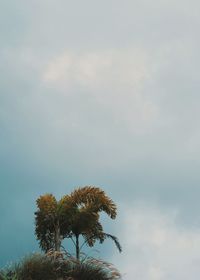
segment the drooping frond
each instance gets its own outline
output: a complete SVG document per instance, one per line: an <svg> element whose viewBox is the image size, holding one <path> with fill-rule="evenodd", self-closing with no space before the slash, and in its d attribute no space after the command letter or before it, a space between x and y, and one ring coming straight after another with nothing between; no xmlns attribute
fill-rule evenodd
<svg viewBox="0 0 200 280"><path fill-rule="evenodd" d="M113 240L116 246L120 253L121 251L122 253L122 248L117 237L113 235L106 233L105 233L101 230L97 232L96 233L96 234L91 232L84 234L83 235L85 241L84 241L83 245L86 244L91 247L94 245L95 241L99 240L100 243L102 243L108 238Z"/></svg>
<svg viewBox="0 0 200 280"><path fill-rule="evenodd" d="M118 238L110 234L106 233L102 233L104 237L104 239L109 238L113 240L115 244L119 251L120 252L122 252L122 248L120 242L119 244Z"/></svg>

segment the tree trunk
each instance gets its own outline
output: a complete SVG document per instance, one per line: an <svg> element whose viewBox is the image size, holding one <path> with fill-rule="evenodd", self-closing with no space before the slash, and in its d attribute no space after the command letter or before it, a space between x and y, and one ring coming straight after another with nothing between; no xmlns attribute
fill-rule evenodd
<svg viewBox="0 0 200 280"><path fill-rule="evenodd" d="M58 252L60 251L61 243L60 228L59 223L57 223L55 230L55 251L59 251Z"/></svg>
<svg viewBox="0 0 200 280"><path fill-rule="evenodd" d="M76 257L78 261L80 258L80 254L79 241L79 236L77 233L76 238Z"/></svg>

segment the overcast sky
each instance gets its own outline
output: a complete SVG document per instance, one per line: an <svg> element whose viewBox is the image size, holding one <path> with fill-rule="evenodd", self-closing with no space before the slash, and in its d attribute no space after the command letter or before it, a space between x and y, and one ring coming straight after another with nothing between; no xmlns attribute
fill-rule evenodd
<svg viewBox="0 0 200 280"><path fill-rule="evenodd" d="M109 241L99 248L100 256L115 264L123 274L125 280L180 280L197 279L200 272L200 172L200 130L199 123L200 85L199 81L200 49L199 31L200 27L199 11L200 7L199 1L161 0L103 0L99 1L37 0L0 1L0 145L0 241L1 247L0 262L1 266L22 256L39 249L34 235L34 221L35 201L39 195L50 192L58 198L72 190L77 186L92 185L101 187L118 204L118 217L114 223L103 217L104 226L106 230L118 236L123 246L123 253L119 254Z"/></svg>

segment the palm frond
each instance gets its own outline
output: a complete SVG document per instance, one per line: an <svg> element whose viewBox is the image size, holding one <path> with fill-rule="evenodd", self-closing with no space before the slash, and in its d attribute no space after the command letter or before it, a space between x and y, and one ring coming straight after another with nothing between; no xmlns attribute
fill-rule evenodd
<svg viewBox="0 0 200 280"><path fill-rule="evenodd" d="M117 237L113 235L106 233L103 232L102 235L103 233L104 239L109 238L113 240L115 244L119 251L120 252L122 252L122 248L120 243L119 242Z"/></svg>
<svg viewBox="0 0 200 280"><path fill-rule="evenodd" d="M94 212L99 212L103 211L109 215L112 219L115 219L117 212L117 208L114 202L106 195L104 191L97 187L91 186L87 186L80 188L80 187L73 191L70 195L72 203L77 206L79 205L87 207L92 206Z"/></svg>

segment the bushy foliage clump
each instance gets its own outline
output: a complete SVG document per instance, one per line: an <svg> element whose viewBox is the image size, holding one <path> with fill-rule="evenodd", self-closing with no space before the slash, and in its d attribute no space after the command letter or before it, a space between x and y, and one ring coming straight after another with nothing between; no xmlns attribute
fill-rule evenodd
<svg viewBox="0 0 200 280"><path fill-rule="evenodd" d="M45 279L52 280L56 279L56 276L55 265L52 261L52 260L40 254L34 254L27 257L26 257L18 263L12 266L1 271L0 276L0 280L41 280Z"/></svg>
<svg viewBox="0 0 200 280"><path fill-rule="evenodd" d="M15 268L7 268L5 269L0 271L0 280L19 280L17 273Z"/></svg>
<svg viewBox="0 0 200 280"><path fill-rule="evenodd" d="M0 272L0 280L113 280L120 279L120 275L118 271L110 264L106 262L92 258L86 258L80 261L75 258L71 257L63 257L63 255L55 256L57 255L48 255L34 254L25 258L20 262L12 267L13 268L6 269Z"/></svg>

